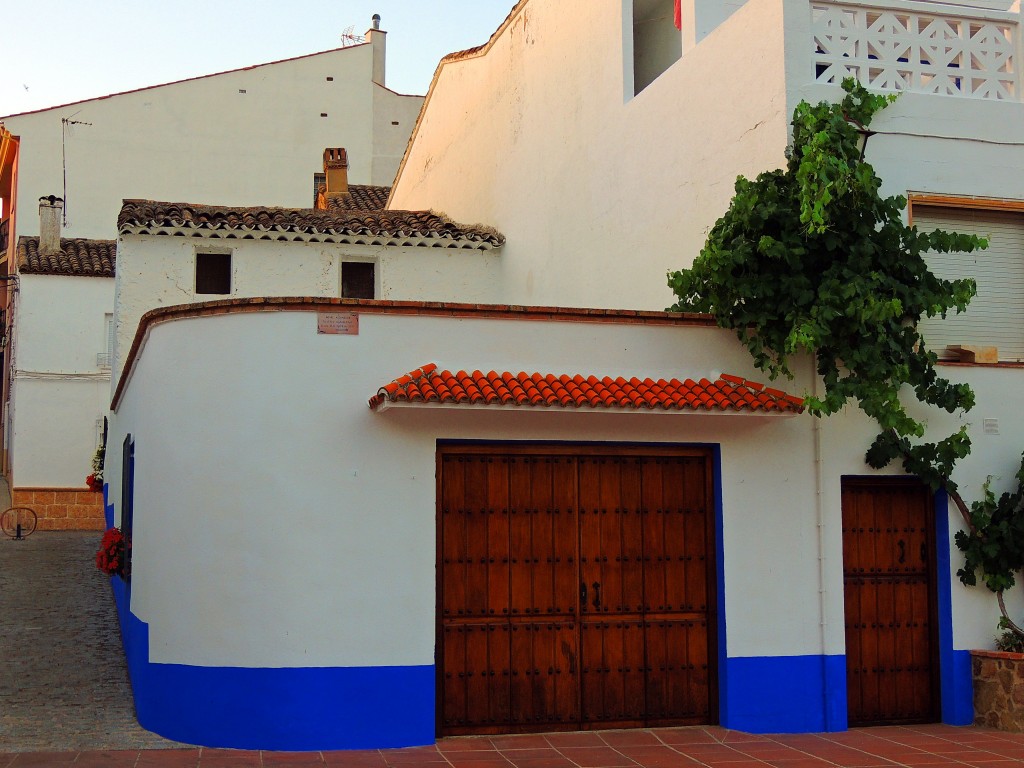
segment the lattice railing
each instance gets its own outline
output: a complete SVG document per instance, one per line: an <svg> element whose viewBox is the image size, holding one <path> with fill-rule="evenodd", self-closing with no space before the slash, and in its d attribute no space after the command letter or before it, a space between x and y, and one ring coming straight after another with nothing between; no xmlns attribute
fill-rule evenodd
<svg viewBox="0 0 1024 768"><path fill-rule="evenodd" d="M811 2L815 74L816 82L839 84L845 77L854 77L866 86L886 90L900 90L998 100L1021 100L1021 75L1018 51L1019 24L1015 21L995 20L966 16L827 2Z"/></svg>

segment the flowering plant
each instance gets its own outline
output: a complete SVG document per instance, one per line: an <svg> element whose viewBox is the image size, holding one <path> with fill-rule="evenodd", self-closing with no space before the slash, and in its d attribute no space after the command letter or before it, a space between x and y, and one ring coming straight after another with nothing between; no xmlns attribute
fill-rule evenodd
<svg viewBox="0 0 1024 768"><path fill-rule="evenodd" d="M131 545L129 540L118 527L111 527L103 535L99 549L96 554L96 566L107 575L116 575L125 576L127 563L126 554Z"/></svg>
<svg viewBox="0 0 1024 768"><path fill-rule="evenodd" d="M100 444L97 448L92 460L92 466L93 472L86 477L86 483L90 490L96 492L101 492L103 488L104 472L105 444Z"/></svg>

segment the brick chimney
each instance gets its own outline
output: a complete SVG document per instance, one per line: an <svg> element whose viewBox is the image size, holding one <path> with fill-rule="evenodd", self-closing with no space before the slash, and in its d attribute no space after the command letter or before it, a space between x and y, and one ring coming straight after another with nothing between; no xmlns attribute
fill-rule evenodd
<svg viewBox="0 0 1024 768"><path fill-rule="evenodd" d="M39 198L40 233L39 254L48 256L58 254L62 251L60 247L62 211L64 202L62 198L52 195Z"/></svg>
<svg viewBox="0 0 1024 768"><path fill-rule="evenodd" d="M385 86L386 45L386 32L380 29L381 16L375 13L372 18L371 27L366 34L366 39L371 43L373 56L372 81L377 84Z"/></svg>
<svg viewBox="0 0 1024 768"><path fill-rule="evenodd" d="M326 179L326 191L327 197L348 194L348 166L347 153L344 148L325 148L323 158L323 166Z"/></svg>

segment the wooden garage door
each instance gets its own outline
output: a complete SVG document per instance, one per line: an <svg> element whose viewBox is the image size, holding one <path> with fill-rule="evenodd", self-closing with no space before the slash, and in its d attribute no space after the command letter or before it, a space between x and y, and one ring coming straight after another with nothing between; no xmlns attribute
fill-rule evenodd
<svg viewBox="0 0 1024 768"><path fill-rule="evenodd" d="M920 722L935 722L940 716L937 652L934 509L931 492L917 480L842 478L843 546L849 723L853 725Z"/></svg>
<svg viewBox="0 0 1024 768"><path fill-rule="evenodd" d="M715 721L713 561L710 463L706 451L584 453L584 448L459 447L439 450L439 731L445 735L587 728L702 723Z"/></svg>

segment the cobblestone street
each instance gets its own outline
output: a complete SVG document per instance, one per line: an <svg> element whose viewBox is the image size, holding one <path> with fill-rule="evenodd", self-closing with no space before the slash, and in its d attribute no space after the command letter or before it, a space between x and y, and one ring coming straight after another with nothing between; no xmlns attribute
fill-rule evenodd
<svg viewBox="0 0 1024 768"><path fill-rule="evenodd" d="M142 729L135 720L127 672L109 580L93 566L100 534L96 532L37 532L24 540L0 539L0 753L47 750L132 749L179 746Z"/></svg>

